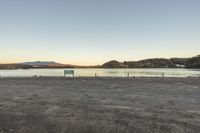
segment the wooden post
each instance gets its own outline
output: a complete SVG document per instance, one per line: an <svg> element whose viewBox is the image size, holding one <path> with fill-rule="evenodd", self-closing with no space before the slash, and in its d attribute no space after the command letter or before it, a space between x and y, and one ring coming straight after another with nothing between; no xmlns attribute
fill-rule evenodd
<svg viewBox="0 0 200 133"><path fill-rule="evenodd" d="M130 74L128 72L127 76L128 78Z"/></svg>
<svg viewBox="0 0 200 133"><path fill-rule="evenodd" d="M162 78L164 78L164 73L162 73Z"/></svg>

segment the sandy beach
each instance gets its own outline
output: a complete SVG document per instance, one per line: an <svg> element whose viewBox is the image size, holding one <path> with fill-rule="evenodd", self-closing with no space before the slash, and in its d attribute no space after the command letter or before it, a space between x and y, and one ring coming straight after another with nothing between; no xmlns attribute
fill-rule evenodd
<svg viewBox="0 0 200 133"><path fill-rule="evenodd" d="M0 78L0 133L199 133L200 129L200 78L99 78L101 77L93 78L82 77L78 78L33 77L31 78Z"/></svg>

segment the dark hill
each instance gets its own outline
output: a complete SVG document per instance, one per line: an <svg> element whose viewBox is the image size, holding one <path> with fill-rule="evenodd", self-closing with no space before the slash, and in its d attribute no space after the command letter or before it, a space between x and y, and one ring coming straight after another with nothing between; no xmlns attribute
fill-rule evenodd
<svg viewBox="0 0 200 133"><path fill-rule="evenodd" d="M186 67L189 68L200 68L200 55L193 57L188 59L187 64L186 62Z"/></svg>
<svg viewBox="0 0 200 133"><path fill-rule="evenodd" d="M153 58L155 59L151 59L141 60L136 62L134 61L124 62L124 64L128 66L130 68L173 68L177 66L169 59L159 58Z"/></svg>
<svg viewBox="0 0 200 133"><path fill-rule="evenodd" d="M103 68L124 68L127 66L115 60L113 60L108 62L107 62L102 65Z"/></svg>

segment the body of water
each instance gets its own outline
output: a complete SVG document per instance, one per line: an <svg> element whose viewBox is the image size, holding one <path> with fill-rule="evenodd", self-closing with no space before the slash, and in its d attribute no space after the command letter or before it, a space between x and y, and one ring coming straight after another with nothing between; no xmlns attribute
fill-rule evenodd
<svg viewBox="0 0 200 133"><path fill-rule="evenodd" d="M75 69L68 69L70 70L74 70L75 74L75 77L84 76L94 77L96 73L96 75L102 77L127 77L128 75L131 77L139 77L143 76L148 77L162 77L162 73L163 73L165 77L186 77L190 76L195 77L200 77L200 69L177 69L159 68L155 68L135 69L109 69L97 68L99 69L93 68L77 68ZM40 76L64 76L64 70L69 70L67 69L19 69L17 70L0 70L0 76L3 77L30 77L35 75Z"/></svg>

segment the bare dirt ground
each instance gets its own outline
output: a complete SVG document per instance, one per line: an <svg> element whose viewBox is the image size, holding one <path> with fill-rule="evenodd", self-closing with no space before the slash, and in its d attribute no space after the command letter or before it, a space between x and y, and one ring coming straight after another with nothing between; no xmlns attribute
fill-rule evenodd
<svg viewBox="0 0 200 133"><path fill-rule="evenodd" d="M200 78L115 78L67 78L42 77L40 78L0 78L0 133L200 133Z"/></svg>

